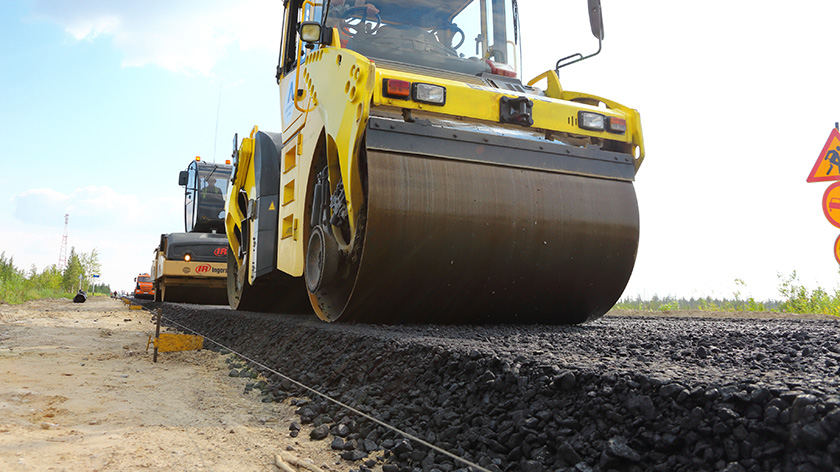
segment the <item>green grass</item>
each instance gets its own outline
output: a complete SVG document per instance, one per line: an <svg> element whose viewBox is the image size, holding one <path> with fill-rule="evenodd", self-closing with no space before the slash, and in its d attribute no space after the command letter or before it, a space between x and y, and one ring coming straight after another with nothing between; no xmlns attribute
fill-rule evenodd
<svg viewBox="0 0 840 472"><path fill-rule="evenodd" d="M82 275L82 281L88 279L85 274L98 273L99 265L96 259L96 254L95 250L88 255L82 253L81 257L86 257L92 261L88 266L87 271L80 263L72 264L76 259L75 251L71 251L71 261L63 271L58 269L55 265L49 266L39 273L33 265L27 273L15 267L13 257L6 258L5 252L0 253L0 303L17 304L36 299L53 298L71 298L75 296L78 285L78 275ZM93 294L110 294L110 287L106 285L94 286Z"/></svg>
<svg viewBox="0 0 840 472"><path fill-rule="evenodd" d="M12 279L0 280L0 302L12 304L17 304L36 299L51 298L73 298L75 293L68 292L63 290L40 286L27 279L22 277Z"/></svg>
<svg viewBox="0 0 840 472"><path fill-rule="evenodd" d="M795 271L786 279L779 275L781 282L779 289L780 293L785 300L780 307L780 311L794 313L816 313L840 316L840 290L836 289L831 293L819 286L811 292L800 284Z"/></svg>

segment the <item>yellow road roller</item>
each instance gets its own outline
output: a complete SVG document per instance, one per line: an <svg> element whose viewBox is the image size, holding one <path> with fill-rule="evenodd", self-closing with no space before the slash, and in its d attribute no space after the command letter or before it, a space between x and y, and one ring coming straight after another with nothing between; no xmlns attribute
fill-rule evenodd
<svg viewBox="0 0 840 472"><path fill-rule="evenodd" d="M187 170L179 172L179 185L184 187L184 198L185 232L161 234L159 246L155 249L151 272L155 287L155 301L224 305L228 304L226 287L227 281L227 257L229 250L225 233L224 211L228 185L232 171L232 165L204 162L197 158L187 166Z"/></svg>
<svg viewBox="0 0 840 472"><path fill-rule="evenodd" d="M231 250L228 256L227 285L229 303L235 309L293 313L313 310L322 320L379 323L581 323L601 316L618 300L632 272L638 247L639 217L633 181L645 154L639 112L616 102L590 94L563 90L558 69L595 55L576 54L559 60L555 68L524 82L522 78L519 3L515 0L323 0L286 0L278 79L283 130L271 133L255 128L241 141L234 136L233 169L224 222ZM599 0L588 0L589 22L600 52L603 30Z"/></svg>

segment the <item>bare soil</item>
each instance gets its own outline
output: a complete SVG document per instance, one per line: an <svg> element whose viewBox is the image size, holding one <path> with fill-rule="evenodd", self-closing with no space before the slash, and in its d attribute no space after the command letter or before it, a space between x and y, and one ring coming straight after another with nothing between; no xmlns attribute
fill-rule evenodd
<svg viewBox="0 0 840 472"><path fill-rule="evenodd" d="M327 441L311 441L305 425L298 438L290 438L289 424L297 419L290 403L262 403L258 391L243 393L248 379L229 377L224 355L209 350L160 353L158 363L152 363L152 349L146 350L147 342L154 329L149 311L131 310L122 301L96 296L81 305L66 299L32 301L21 305L0 305L0 471L147 471L151 470L214 471L275 471L275 453L290 454L326 471L348 472L353 464L340 460Z"/></svg>

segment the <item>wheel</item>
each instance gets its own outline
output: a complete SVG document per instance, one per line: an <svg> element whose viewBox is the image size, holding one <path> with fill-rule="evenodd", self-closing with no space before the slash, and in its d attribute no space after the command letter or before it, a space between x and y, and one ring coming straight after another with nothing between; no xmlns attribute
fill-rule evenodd
<svg viewBox="0 0 840 472"><path fill-rule="evenodd" d="M153 287L154 295L153 294L153 299L155 302L159 302L163 301L162 296L160 284L156 282Z"/></svg>
<svg viewBox="0 0 840 472"><path fill-rule="evenodd" d="M235 310L254 311L260 311L256 302L255 295L251 293L251 286L247 279L248 256L247 251L243 258L241 266L238 262L232 251L228 251L227 262L227 283L228 301L231 308Z"/></svg>
<svg viewBox="0 0 840 472"><path fill-rule="evenodd" d="M228 302L231 308L235 310L274 313L312 313L312 308L303 281L298 277L292 277L277 271L259 278L251 285L247 279L248 253L246 252L241 265L229 249L227 263L227 288Z"/></svg>
<svg viewBox="0 0 840 472"><path fill-rule="evenodd" d="M376 23L368 30L366 25L367 15L367 7L362 6L360 7L354 7L347 10L342 17L342 24L341 28L344 33L351 37L355 36L361 32L365 34L373 34L378 30L382 23L381 17L379 13L375 13ZM351 20L359 20L358 23L351 23ZM359 13L362 17L356 17Z"/></svg>
<svg viewBox="0 0 840 472"><path fill-rule="evenodd" d="M443 25L432 30L432 33L436 34L439 40L441 36L438 32L445 31L452 31L452 35L449 39L449 44L445 44L442 40L441 42L444 46L452 50L457 57L457 53L456 50L462 46L464 42L466 37L464 31L454 24ZM456 35L460 35L460 39L454 46L452 43Z"/></svg>
<svg viewBox="0 0 840 472"><path fill-rule="evenodd" d="M325 235L320 224L312 229L307 249L305 261L305 273L306 285L310 292L314 293L324 288L328 288L335 280L338 270L338 263L339 253L338 246L334 238Z"/></svg>

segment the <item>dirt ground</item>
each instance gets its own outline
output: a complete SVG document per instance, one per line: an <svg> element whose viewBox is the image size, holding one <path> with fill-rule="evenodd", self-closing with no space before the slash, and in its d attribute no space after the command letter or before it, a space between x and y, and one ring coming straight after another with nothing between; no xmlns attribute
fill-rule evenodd
<svg viewBox="0 0 840 472"><path fill-rule="evenodd" d="M287 403L262 403L258 391L243 393L248 379L229 377L224 355L208 350L159 354L158 364L152 363L152 350L146 351L148 337L155 332L149 311L131 310L120 301L97 296L80 305L66 299L33 301L20 305L0 305L0 471L138 471L161 470L198 471L277 471L275 453L290 454L325 471L348 472L354 464L339 459L326 440L313 442L305 425L298 438L290 438L289 424L296 419L293 406Z"/></svg>

